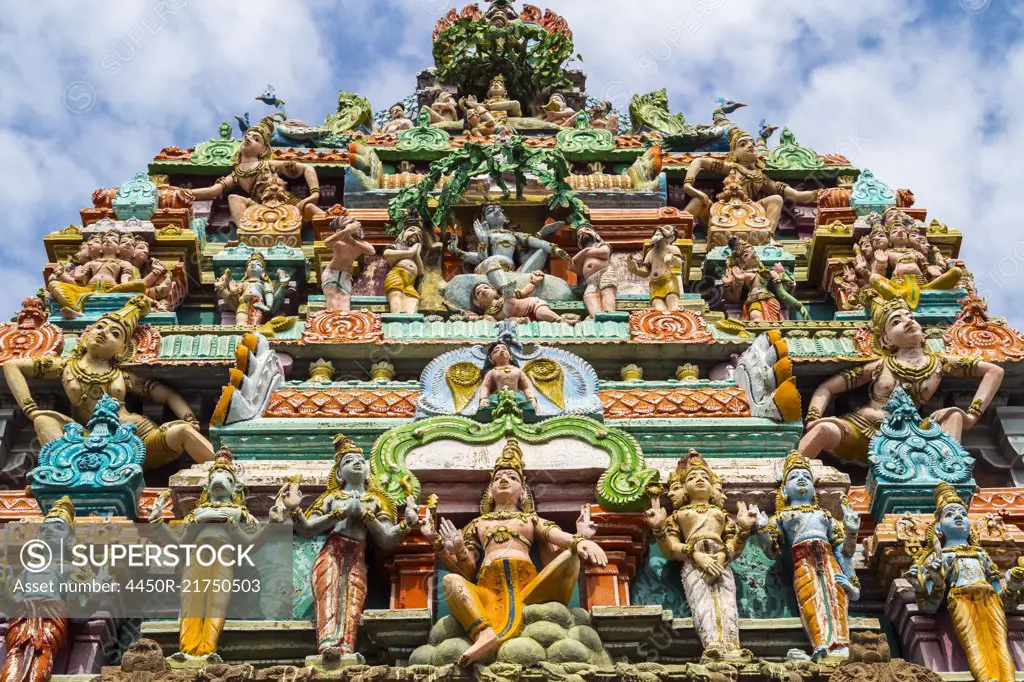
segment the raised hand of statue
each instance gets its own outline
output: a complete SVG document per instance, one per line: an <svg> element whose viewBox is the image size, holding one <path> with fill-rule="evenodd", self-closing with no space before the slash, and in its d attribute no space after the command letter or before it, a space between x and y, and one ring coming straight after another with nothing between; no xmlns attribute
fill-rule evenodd
<svg viewBox="0 0 1024 682"><path fill-rule="evenodd" d="M170 490L164 490L156 497L150 510L147 516L148 523L157 523L162 520L164 512L169 506L171 498Z"/></svg>
<svg viewBox="0 0 1024 682"><path fill-rule="evenodd" d="M584 540L578 543L576 551L579 557L597 566L602 567L607 565L608 561L607 556L603 549L595 542L591 540Z"/></svg>
<svg viewBox="0 0 1024 682"><path fill-rule="evenodd" d="M535 288L543 285L545 277L544 273L539 270L531 273L530 278L530 284L534 286Z"/></svg>
<svg viewBox="0 0 1024 682"><path fill-rule="evenodd" d="M282 269L279 269L277 272L279 284L286 286L290 283L291 277L289 273Z"/></svg>
<svg viewBox="0 0 1024 682"><path fill-rule="evenodd" d="M641 263L635 254L628 254L626 260L626 264L628 271L635 275L642 276L640 271L641 267Z"/></svg>
<svg viewBox="0 0 1024 682"><path fill-rule="evenodd" d="M708 582L714 582L721 578L723 574L723 569L714 557L704 552L694 551L692 555L692 561L704 575Z"/></svg>
<svg viewBox="0 0 1024 682"><path fill-rule="evenodd" d="M739 528L748 533L757 523L760 511L757 505L748 505L742 501L737 501L737 510L736 521Z"/></svg>
<svg viewBox="0 0 1024 682"><path fill-rule="evenodd" d="M860 513L855 510L852 505L848 496L844 494L841 497L841 509L843 513L843 521L846 528L855 532L859 530L860 520Z"/></svg>
<svg viewBox="0 0 1024 682"><path fill-rule="evenodd" d="M433 543L439 536L436 519L436 510L428 503L425 516L419 521L420 531L424 537L428 542Z"/></svg>
<svg viewBox="0 0 1024 682"><path fill-rule="evenodd" d="M770 521L769 517L765 511L758 510L756 516L756 522L755 526L758 531L762 530L768 527Z"/></svg>
<svg viewBox="0 0 1024 682"><path fill-rule="evenodd" d="M278 494L278 499L286 510L291 510L299 507L302 500L302 496L298 480L291 480L283 485Z"/></svg>
<svg viewBox="0 0 1024 682"><path fill-rule="evenodd" d="M448 237L446 243L446 249L449 253L456 254L460 254L461 250L458 246L458 236L452 232Z"/></svg>
<svg viewBox="0 0 1024 682"><path fill-rule="evenodd" d="M464 539L461 533L450 520L445 518L441 520L439 528L440 535L444 543L445 549L449 554L456 556L460 554L465 548L465 544Z"/></svg>
<svg viewBox="0 0 1024 682"><path fill-rule="evenodd" d="M233 280L230 269L229 268L225 268L222 274L215 282L215 288L228 288Z"/></svg>
<svg viewBox="0 0 1024 682"><path fill-rule="evenodd" d="M581 512L576 522L576 530L579 535L588 540L593 538L597 533L596 523L591 518L591 504L586 504L581 508Z"/></svg>
<svg viewBox="0 0 1024 682"><path fill-rule="evenodd" d="M662 507L660 497L655 497L651 499L651 507L644 512L645 520L648 525L653 528L661 526L666 520L668 515L666 510Z"/></svg>
<svg viewBox="0 0 1024 682"><path fill-rule="evenodd" d="M405 498L405 523L411 528L416 527L419 522L419 507L414 497L410 495Z"/></svg>

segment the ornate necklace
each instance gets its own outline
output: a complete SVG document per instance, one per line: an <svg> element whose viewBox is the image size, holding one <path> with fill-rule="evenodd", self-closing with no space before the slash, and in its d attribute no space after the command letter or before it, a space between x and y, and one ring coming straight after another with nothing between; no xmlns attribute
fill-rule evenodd
<svg viewBox="0 0 1024 682"><path fill-rule="evenodd" d="M534 515L529 513L520 511L497 511L495 512L489 512L484 514L479 517L480 520L490 521L493 520L509 520L514 519L524 521L529 521Z"/></svg>
<svg viewBox="0 0 1024 682"><path fill-rule="evenodd" d="M486 309L485 314L494 317L503 310L505 302L504 297L499 297Z"/></svg>
<svg viewBox="0 0 1024 682"><path fill-rule="evenodd" d="M73 378L86 389L85 393L89 398L97 400L108 392L109 385L121 374L121 370L115 366L103 373L92 372L81 365L81 357L72 357L66 365Z"/></svg>
<svg viewBox="0 0 1024 682"><path fill-rule="evenodd" d="M918 383L927 379L933 375L937 368L939 360L936 355L926 351L927 362L921 366L912 366L901 362L897 360L894 354L885 354L884 359L885 365L895 377L903 382L911 382Z"/></svg>
<svg viewBox="0 0 1024 682"><path fill-rule="evenodd" d="M696 512L703 513L708 511L713 508L717 509L717 507L708 503L692 503L686 505L681 509L686 510L691 510Z"/></svg>
<svg viewBox="0 0 1024 682"><path fill-rule="evenodd" d="M242 169L240 163L233 171L236 178L249 178L260 174L269 168L269 161L261 159L256 165L249 169Z"/></svg>

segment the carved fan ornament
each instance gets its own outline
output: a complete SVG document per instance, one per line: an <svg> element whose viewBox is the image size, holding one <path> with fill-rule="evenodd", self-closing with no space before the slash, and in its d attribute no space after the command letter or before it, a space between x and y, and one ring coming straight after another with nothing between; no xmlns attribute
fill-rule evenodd
<svg viewBox="0 0 1024 682"><path fill-rule="evenodd" d="M700 316L688 310L660 311L652 309L632 312L630 318L630 335L632 341L709 343L713 341L713 336Z"/></svg>
<svg viewBox="0 0 1024 682"><path fill-rule="evenodd" d="M0 324L0 362L39 355L58 354L62 348L64 339L62 330L47 321L49 313L44 308L41 300L35 297L24 299L17 317L17 322Z"/></svg>
<svg viewBox="0 0 1024 682"><path fill-rule="evenodd" d="M362 311L347 312L332 310L322 310L307 319L301 343L376 343L382 339L382 327L380 317L373 313Z"/></svg>

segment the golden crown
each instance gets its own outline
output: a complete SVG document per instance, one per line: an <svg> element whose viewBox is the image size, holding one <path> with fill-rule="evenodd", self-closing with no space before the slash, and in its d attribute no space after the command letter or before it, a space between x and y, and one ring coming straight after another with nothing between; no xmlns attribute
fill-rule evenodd
<svg viewBox="0 0 1024 682"><path fill-rule="evenodd" d="M72 526L75 518L75 508L71 498L67 496L63 496L54 502L50 509L45 516L44 522L52 520L60 520L66 523L68 526Z"/></svg>
<svg viewBox="0 0 1024 682"><path fill-rule="evenodd" d="M954 487L946 482L941 482L935 487L934 496L936 505L935 516L938 519L943 509L952 504L956 504L964 507L968 506L963 501Z"/></svg>
<svg viewBox="0 0 1024 682"><path fill-rule="evenodd" d="M131 298L120 310L105 314L99 319L107 319L116 323L125 333L125 339L131 339L141 319L150 313L152 306L152 300L141 294Z"/></svg>
<svg viewBox="0 0 1024 682"><path fill-rule="evenodd" d="M340 460L345 454L354 453L363 454L363 450L352 440L343 434L338 434L333 440L336 460Z"/></svg>
<svg viewBox="0 0 1024 682"><path fill-rule="evenodd" d="M730 127L727 133L727 137L729 144L730 151L734 151L738 145L739 141L744 138L748 138L753 139L753 136L741 128L735 125Z"/></svg>
<svg viewBox="0 0 1024 682"><path fill-rule="evenodd" d="M522 450L517 440L513 438L509 438L495 463L491 478L500 470L512 470L517 472L521 478L524 477L524 467Z"/></svg>
<svg viewBox="0 0 1024 682"><path fill-rule="evenodd" d="M667 483L670 485L677 481L684 482L691 471L697 469L704 469L714 481L717 477L711 470L707 462L697 450L691 448L685 456L678 461L676 469L673 473L669 475Z"/></svg>
<svg viewBox="0 0 1024 682"><path fill-rule="evenodd" d="M813 474L809 460L803 456L796 450L792 450L787 456L783 464L782 481L784 482L791 472L797 469L804 469Z"/></svg>
<svg viewBox="0 0 1024 682"><path fill-rule="evenodd" d="M881 340L884 333L884 325L889 316L895 312L900 311L912 312L912 310L907 302L901 298L897 297L880 303L876 303L873 307L872 314L872 330L875 335L875 340L877 344L881 344Z"/></svg>
<svg viewBox="0 0 1024 682"><path fill-rule="evenodd" d="M210 474L218 470L222 470L230 472L232 476L237 478L237 472L233 462L233 454L227 446L222 446L216 454L215 460L210 469Z"/></svg>
<svg viewBox="0 0 1024 682"><path fill-rule="evenodd" d="M247 129L246 132L255 131L261 136L264 146L269 148L271 139L276 126L276 122L279 116L283 119L282 115L278 113L276 114L264 117L256 124Z"/></svg>

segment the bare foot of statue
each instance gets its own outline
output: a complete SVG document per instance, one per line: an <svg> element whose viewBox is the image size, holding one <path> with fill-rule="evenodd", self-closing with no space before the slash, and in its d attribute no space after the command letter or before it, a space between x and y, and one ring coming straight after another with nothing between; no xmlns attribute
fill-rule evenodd
<svg viewBox="0 0 1024 682"><path fill-rule="evenodd" d="M330 660L339 660L341 657L341 651L340 647L325 647L321 652L322 656L325 661Z"/></svg>
<svg viewBox="0 0 1024 682"><path fill-rule="evenodd" d="M62 307L61 311L61 315L63 319L75 319L83 314L68 307Z"/></svg>
<svg viewBox="0 0 1024 682"><path fill-rule="evenodd" d="M468 667L475 663L482 661L492 651L497 647L498 641L497 635L492 628L488 628L479 635L470 648L465 651L460 658L458 663L463 667Z"/></svg>

